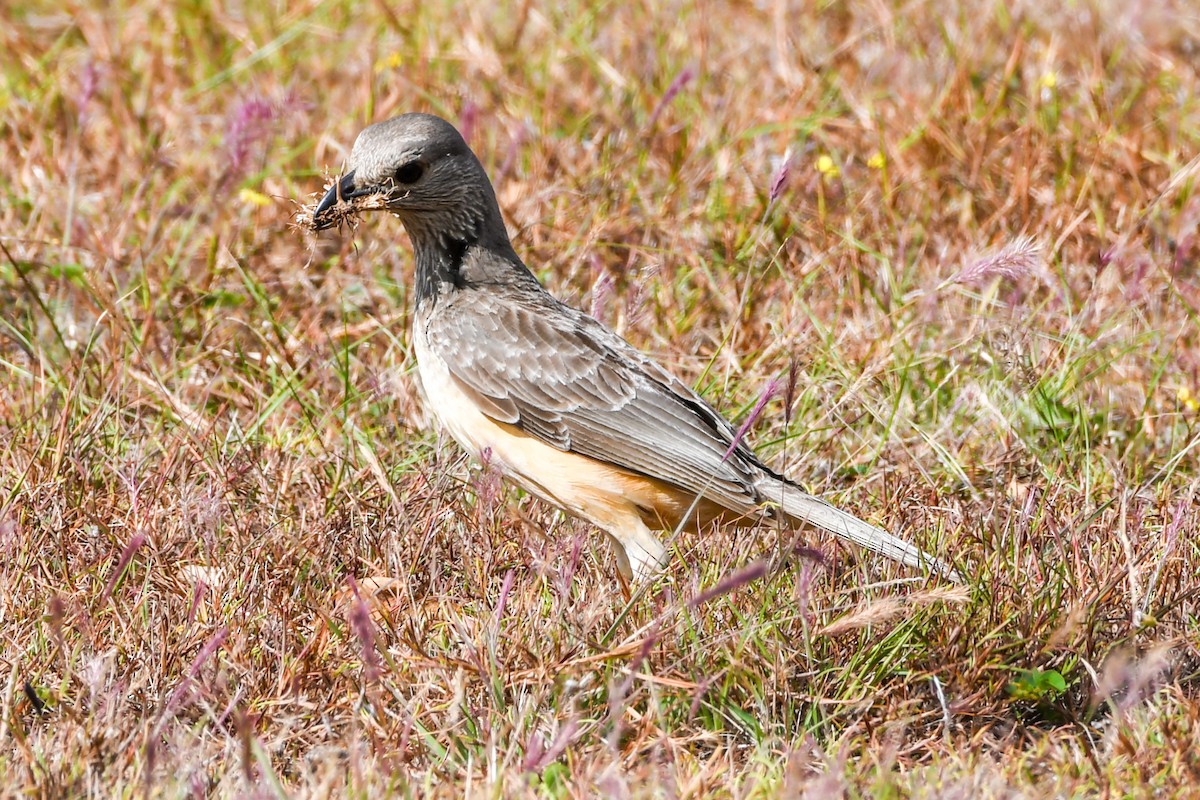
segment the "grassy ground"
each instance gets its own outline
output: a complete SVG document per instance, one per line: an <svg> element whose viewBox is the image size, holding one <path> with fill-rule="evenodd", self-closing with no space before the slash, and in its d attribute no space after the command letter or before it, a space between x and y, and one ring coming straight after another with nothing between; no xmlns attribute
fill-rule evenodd
<svg viewBox="0 0 1200 800"><path fill-rule="evenodd" d="M39 795L377 796L385 789L413 795L1034 797L1186 791L1200 779L1200 539L1196 538L1200 400L1200 12L1186 0L1054 4L969 2L518 4L495 10L426 2L179 3L83 3L0 7L0 766L5 792ZM605 543L594 531L508 489L437 436L415 391L409 342L411 258L399 223L380 216L352 233L307 236L290 221L339 168L360 126L406 110L432 110L458 122L494 177L517 248L558 296L592 311L742 421L771 380L794 374L794 390L768 405L752 436L763 456L817 492L953 561L971 579L953 588L810 534L721 531L677 542L671 570L627 609Z"/></svg>

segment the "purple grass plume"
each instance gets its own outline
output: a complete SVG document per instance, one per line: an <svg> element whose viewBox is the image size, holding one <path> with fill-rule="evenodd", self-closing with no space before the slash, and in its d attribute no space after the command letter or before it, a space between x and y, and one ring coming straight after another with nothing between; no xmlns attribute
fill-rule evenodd
<svg viewBox="0 0 1200 800"><path fill-rule="evenodd" d="M792 175L794 160L792 151L790 147L785 152L770 182L768 198L768 207L772 207L779 199L789 186Z"/></svg>
<svg viewBox="0 0 1200 800"><path fill-rule="evenodd" d="M223 626L207 641L193 660L185 676L170 696L166 705L165 716L169 716L182 707L193 692L195 681L204 665L221 647L228 635L229 631L227 627Z"/></svg>
<svg viewBox="0 0 1200 800"><path fill-rule="evenodd" d="M696 608L712 600L736 590L762 578L767 574L768 566L764 560L757 560L730 575L712 587L697 595L687 602L690 608Z"/></svg>
<svg viewBox="0 0 1200 800"><path fill-rule="evenodd" d="M785 427L790 426L798 381L800 366L799 360L793 355L789 363L789 368L783 392L784 412L784 417Z"/></svg>
<svg viewBox="0 0 1200 800"><path fill-rule="evenodd" d="M110 596L120 578L136 552L146 540L145 534L139 533L132 537L124 549L112 574L100 598L100 603L103 604Z"/></svg>
<svg viewBox="0 0 1200 800"><path fill-rule="evenodd" d="M84 128L90 117L90 107L100 87L102 75L101 69L95 61L88 61L82 70L79 79L78 91L73 98L76 109L77 121L79 128Z"/></svg>
<svg viewBox="0 0 1200 800"><path fill-rule="evenodd" d="M604 320L612 297L615 291L615 283L612 277L604 270L602 264L599 268L599 274L593 284L591 291L591 303L590 314L594 319Z"/></svg>
<svg viewBox="0 0 1200 800"><path fill-rule="evenodd" d="M683 89L697 77L698 71L694 65L688 65L681 70L672 81L653 110L647 124L648 128L653 128L666 107L678 96Z"/></svg>
<svg viewBox="0 0 1200 800"><path fill-rule="evenodd" d="M540 773L548 766L558 760L563 754L578 732L579 728L577 719L572 717L559 727L558 731L550 744L546 745L544 736L535 733L525 748L525 755L522 761L522 770L527 773Z"/></svg>
<svg viewBox="0 0 1200 800"><path fill-rule="evenodd" d="M769 401L775 398L781 391L781 381L777 377L769 381L745 420L739 428L723 457L724 462L739 447L746 436L759 419Z"/></svg>
<svg viewBox="0 0 1200 800"><path fill-rule="evenodd" d="M510 568L506 573L502 585L501 590L494 613L493 626L498 634L500 624L502 620L507 603L515 582L515 570Z"/></svg>
<svg viewBox="0 0 1200 800"><path fill-rule="evenodd" d="M288 92L278 102L256 95L247 96L234 103L227 113L224 141L226 169L220 183L226 185L250 171L252 158L262 153L281 123L290 119L306 109L307 105L292 93Z"/></svg>
<svg viewBox="0 0 1200 800"><path fill-rule="evenodd" d="M378 680L381 670L376 647L374 629L369 610L361 595L356 580L348 574L346 580L353 593L353 600L349 619L350 625L360 646L365 675L369 682L374 683Z"/></svg>
<svg viewBox="0 0 1200 800"><path fill-rule="evenodd" d="M471 100L466 100L463 105L460 115L459 126L459 131L464 140L469 144L473 141L475 134L479 127L481 116L481 110L478 104Z"/></svg>
<svg viewBox="0 0 1200 800"><path fill-rule="evenodd" d="M1018 280L1031 274L1040 268L1043 263L1041 246L1030 237L1021 236L1004 246L976 259L961 270L950 279L950 283L963 284L976 283L996 277Z"/></svg>

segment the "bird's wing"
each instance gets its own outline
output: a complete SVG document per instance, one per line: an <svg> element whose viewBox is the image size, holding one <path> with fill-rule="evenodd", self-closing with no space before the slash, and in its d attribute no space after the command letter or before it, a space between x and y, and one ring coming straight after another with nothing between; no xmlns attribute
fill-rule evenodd
<svg viewBox="0 0 1200 800"><path fill-rule="evenodd" d="M759 501L753 481L763 467L742 443L730 451L735 434L729 423L692 390L594 320L544 295L529 297L482 291L463 291L445 299L424 323L429 348L446 363L452 375L492 419L513 425L563 451L574 452L676 485L733 509L748 510Z"/></svg>

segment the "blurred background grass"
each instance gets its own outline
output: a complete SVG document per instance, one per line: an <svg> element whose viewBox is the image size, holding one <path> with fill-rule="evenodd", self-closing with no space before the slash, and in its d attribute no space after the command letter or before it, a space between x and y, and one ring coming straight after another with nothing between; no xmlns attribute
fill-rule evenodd
<svg viewBox="0 0 1200 800"><path fill-rule="evenodd" d="M1191 3L789 3L243 4L9 4L0 9L0 622L0 768L23 794L409 795L678 796L1074 796L1181 791L1200 775L1195 484L1198 409L1200 14ZM794 546L791 533L717 531L679 543L671 572L624 618L608 551L592 531L500 486L430 429L408 371L409 249L395 220L313 239L292 220L338 170L361 126L407 110L433 111L457 123L492 175L518 251L561 299L583 307L659 358L734 418L743 418L770 380L796 373L794 396L772 404L754 434L763 456L815 491L946 556L972 577L969 589L948 589L822 539L800 540L821 551L749 583L757 557Z"/></svg>

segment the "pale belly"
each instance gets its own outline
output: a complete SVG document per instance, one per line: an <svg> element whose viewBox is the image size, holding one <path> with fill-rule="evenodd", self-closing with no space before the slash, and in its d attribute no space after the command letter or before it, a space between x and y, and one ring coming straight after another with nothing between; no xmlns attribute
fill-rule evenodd
<svg viewBox="0 0 1200 800"><path fill-rule="evenodd" d="M444 361L429 348L421 326L416 325L413 339L422 389L427 405L444 429L469 453L479 461L488 450L486 461L525 489L561 508L609 530L628 525L631 515L655 527L673 523L691 500L674 487L574 453L564 452L511 425L497 422L484 414L451 375Z"/></svg>

